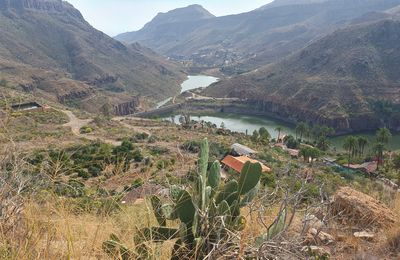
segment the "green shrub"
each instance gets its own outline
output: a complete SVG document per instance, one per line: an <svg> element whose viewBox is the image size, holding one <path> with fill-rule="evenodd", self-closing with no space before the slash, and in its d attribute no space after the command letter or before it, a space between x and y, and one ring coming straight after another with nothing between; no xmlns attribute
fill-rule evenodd
<svg viewBox="0 0 400 260"><path fill-rule="evenodd" d="M150 153L151 155L156 156L166 154L169 152L169 149L164 147L154 146L150 148Z"/></svg>
<svg viewBox="0 0 400 260"><path fill-rule="evenodd" d="M145 141L149 138L149 134L145 133L138 133L134 135L131 139L132 142L137 143Z"/></svg>
<svg viewBox="0 0 400 260"><path fill-rule="evenodd" d="M131 187L134 189L137 188L141 187L144 183L144 180L141 178L136 178L132 183Z"/></svg>
<svg viewBox="0 0 400 260"><path fill-rule="evenodd" d="M276 187L276 175L273 173L264 173L261 175L261 179L260 181L262 185L267 187L274 188Z"/></svg>
<svg viewBox="0 0 400 260"><path fill-rule="evenodd" d="M91 127L87 126L84 126L80 128L80 133L83 134L88 134L93 132L93 129Z"/></svg>

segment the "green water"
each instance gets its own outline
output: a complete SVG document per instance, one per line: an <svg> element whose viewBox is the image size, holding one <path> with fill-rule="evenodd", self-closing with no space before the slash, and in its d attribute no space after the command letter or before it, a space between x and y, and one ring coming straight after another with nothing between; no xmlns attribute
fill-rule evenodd
<svg viewBox="0 0 400 260"><path fill-rule="evenodd" d="M277 138L278 133L275 129L280 126L283 130L281 134L291 135L295 136L295 126L276 120L264 117L242 115L232 114L225 114L220 113L216 114L200 116L192 116L191 119L197 121L202 121L210 122L220 127L223 121L225 128L237 132L245 133L247 132L250 136L254 130L258 130L262 127L265 127L269 132L273 138ZM330 142L332 143L332 148L336 148L336 150L341 151L343 150L343 145L346 135L330 138ZM400 134L394 134L389 145L388 149L393 151L400 150ZM361 133L359 134L354 134L354 135L367 137L372 144L376 133ZM174 116L174 122L177 123L179 122L179 116ZM172 118L164 118L169 120Z"/></svg>
<svg viewBox="0 0 400 260"><path fill-rule="evenodd" d="M220 128L222 121L227 129L237 132L252 134L254 130L258 130L262 127L265 127L269 132L273 138L277 138L278 133L275 129L280 126L283 130L282 134L291 135L295 136L295 126L280 121L265 117L252 116L232 114L212 114L214 115L194 116L192 118L193 120L198 121L203 120L215 124ZM199 75L197 76L189 76L187 80L181 85L182 89L182 92L202 87L206 87L218 81L220 79L209 76ZM339 151L343 151L343 143L347 135L330 138L332 147ZM390 143L388 149L393 151L400 150L400 134L398 133L393 135ZM374 142L375 133L360 133L355 135L367 137L370 141L370 144ZM175 116L174 120L175 124L179 122L179 116ZM169 102L170 98L165 102ZM167 120L172 118L168 117Z"/></svg>

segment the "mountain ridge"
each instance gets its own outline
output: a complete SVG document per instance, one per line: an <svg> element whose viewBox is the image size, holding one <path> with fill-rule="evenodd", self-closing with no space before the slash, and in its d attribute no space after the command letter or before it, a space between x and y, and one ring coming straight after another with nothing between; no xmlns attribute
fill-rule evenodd
<svg viewBox="0 0 400 260"><path fill-rule="evenodd" d="M339 131L359 131L372 130L385 125L396 130L400 129L399 120L395 114L384 123L381 115L375 110L374 104L381 100L388 101L395 107L400 106L400 45L400 21L389 19L374 22L361 24L338 30L316 41L305 48L277 63L266 66L249 73L218 82L204 91L208 95L218 97L233 97L246 98L262 105L260 109L289 118L294 122L303 121L328 125L334 127Z"/></svg>
<svg viewBox="0 0 400 260"><path fill-rule="evenodd" d="M116 39L127 42L132 42L136 41L161 53L178 60L190 61L195 65L208 68L221 68L222 72L229 75L250 71L260 66L272 63L306 46L311 42L326 34L346 25L359 16L372 11L383 11L396 6L400 4L400 0L373 0L353 1L332 0L315 3L299 4L276 6L262 10L256 10L241 14L218 17L192 22L158 25L150 29L145 28L131 34L128 41L125 33L123 38L117 35Z"/></svg>
<svg viewBox="0 0 400 260"><path fill-rule="evenodd" d="M167 61L162 57L149 49L138 44L124 45L92 27L74 7L65 1L54 0L50 1L42 0L1 0L0 21L3 26L0 29L0 63L2 68L0 76L7 79L22 90L32 92L60 102L77 104L85 109L98 108L99 104L109 102L115 105L128 102L138 96L148 96L155 100L161 100L166 95L172 95L180 91L179 83L186 77L179 65ZM93 102L87 103L88 98Z"/></svg>

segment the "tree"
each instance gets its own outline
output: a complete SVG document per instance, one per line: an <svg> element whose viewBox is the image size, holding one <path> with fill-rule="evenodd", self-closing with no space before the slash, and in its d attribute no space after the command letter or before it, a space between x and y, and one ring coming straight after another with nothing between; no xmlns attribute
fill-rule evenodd
<svg viewBox="0 0 400 260"><path fill-rule="evenodd" d="M389 129L385 128L380 128L376 133L376 142L377 142L374 147L374 150L378 158L378 168L383 162L383 154L386 148L386 146L389 142L390 138L391 140L392 135Z"/></svg>
<svg viewBox="0 0 400 260"><path fill-rule="evenodd" d="M277 140L278 142L282 139L279 137L281 137L281 133L283 129L281 128L283 127L276 127L278 128L274 128L276 129L274 130L278 132L278 136Z"/></svg>
<svg viewBox="0 0 400 260"><path fill-rule="evenodd" d="M288 148L293 149L298 149L300 145L299 141L295 139L292 135L289 135L285 137L283 141L284 141L284 143Z"/></svg>
<svg viewBox="0 0 400 260"><path fill-rule="evenodd" d="M389 129L385 128L380 128L376 133L376 141L379 143L388 144L390 139L391 139L392 135Z"/></svg>
<svg viewBox="0 0 400 260"><path fill-rule="evenodd" d="M357 137L357 139L359 155L362 156L364 155L366 146L370 143L369 142L367 138L362 136L358 136L360 137Z"/></svg>
<svg viewBox="0 0 400 260"><path fill-rule="evenodd" d="M254 143L258 143L259 139L260 136L258 131L256 130L255 129L252 135L251 139Z"/></svg>
<svg viewBox="0 0 400 260"><path fill-rule="evenodd" d="M317 141L317 146L320 150L325 151L326 151L330 148L331 144L327 137L320 137Z"/></svg>
<svg viewBox="0 0 400 260"><path fill-rule="evenodd" d="M268 144L269 142L269 140L271 136L267 129L265 127L261 127L259 131L259 140L264 144Z"/></svg>
<svg viewBox="0 0 400 260"><path fill-rule="evenodd" d="M348 153L348 166L350 166L351 158L354 154L357 146L357 138L353 136L347 136L343 145L343 147Z"/></svg>
<svg viewBox="0 0 400 260"><path fill-rule="evenodd" d="M305 147L300 150L299 155L303 157L305 162L312 162L316 159L321 155L321 153L317 148L309 147ZM311 161L310 160L311 158Z"/></svg>
<svg viewBox="0 0 400 260"><path fill-rule="evenodd" d="M382 166L383 160L383 154L385 150L385 145L386 144L382 143L379 142L374 145L373 149L378 158L378 169L381 164Z"/></svg>
<svg viewBox="0 0 400 260"><path fill-rule="evenodd" d="M296 129L296 140L297 138L297 134L301 135L300 136L300 140L302 140L303 136L306 136L309 131L309 126L305 123L303 122L299 122L301 123L297 124Z"/></svg>

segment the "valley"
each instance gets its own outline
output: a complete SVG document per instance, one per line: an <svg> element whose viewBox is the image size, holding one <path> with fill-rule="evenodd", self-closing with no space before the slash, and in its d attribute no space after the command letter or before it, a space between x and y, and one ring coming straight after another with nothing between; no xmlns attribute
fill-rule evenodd
<svg viewBox="0 0 400 260"><path fill-rule="evenodd" d="M84 259L131 260L295 259L320 260L400 259L400 0L268 0L249 12L249 2L221 0L211 2L202 0L184 7L182 1L166 0L161 2L113 0L0 0L0 260ZM144 23L143 29L112 36L128 27L137 28Z"/></svg>

